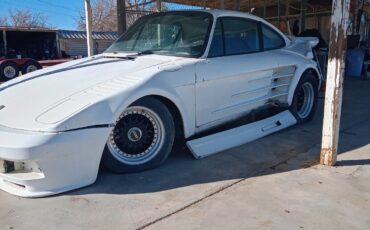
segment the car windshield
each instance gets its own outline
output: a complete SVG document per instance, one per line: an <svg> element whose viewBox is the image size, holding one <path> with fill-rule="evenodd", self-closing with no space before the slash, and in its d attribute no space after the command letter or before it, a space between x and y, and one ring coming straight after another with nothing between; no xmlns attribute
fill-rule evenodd
<svg viewBox="0 0 370 230"><path fill-rule="evenodd" d="M205 12L171 12L167 13L159 13L144 17L140 19L125 33L114 43L107 49L106 53L124 52L151 53L176 56L197 57L202 56L206 48L210 30L212 23L212 15Z"/></svg>

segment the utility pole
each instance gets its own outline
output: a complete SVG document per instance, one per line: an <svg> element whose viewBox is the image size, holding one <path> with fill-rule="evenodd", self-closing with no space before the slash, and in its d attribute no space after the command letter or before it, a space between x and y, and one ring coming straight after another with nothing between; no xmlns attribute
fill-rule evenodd
<svg viewBox="0 0 370 230"><path fill-rule="evenodd" d="M88 56L92 56L93 54L93 47L92 30L92 24L91 7L90 0L85 0L85 12L86 24L87 42L87 46Z"/></svg>
<svg viewBox="0 0 370 230"><path fill-rule="evenodd" d="M117 0L117 16L118 34L119 36L123 34L126 30L127 29L126 16L126 1L124 0Z"/></svg>
<svg viewBox="0 0 370 230"><path fill-rule="evenodd" d="M324 115L322 134L322 141L320 163L329 166L335 165L337 156L339 134L340 130L340 123L342 100L343 80L345 65L345 54L347 46L347 33L349 14L350 0L333 0L331 21L328 63L326 85Z"/></svg>

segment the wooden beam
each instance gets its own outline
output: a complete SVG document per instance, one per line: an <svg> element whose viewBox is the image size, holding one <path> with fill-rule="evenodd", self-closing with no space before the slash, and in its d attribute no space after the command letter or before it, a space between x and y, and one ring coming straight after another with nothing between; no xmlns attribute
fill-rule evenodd
<svg viewBox="0 0 370 230"><path fill-rule="evenodd" d="M86 26L87 42L87 46L88 56L92 56L93 54L93 47L92 30L92 17L91 12L92 14L90 0L85 0L85 10Z"/></svg>
<svg viewBox="0 0 370 230"><path fill-rule="evenodd" d="M331 166L336 163L338 143L340 128L340 123L342 100L343 82L343 78L345 66L345 54L346 50L348 21L349 16L350 0L333 0L332 10L333 12L331 19L330 37L329 48L325 99L324 116L322 132L322 142L320 162L322 164Z"/></svg>
<svg viewBox="0 0 370 230"><path fill-rule="evenodd" d="M224 0L220 0L220 9L224 10L225 9Z"/></svg>
<svg viewBox="0 0 370 230"><path fill-rule="evenodd" d="M126 1L124 0L117 0L117 18L118 34L119 36L123 34L126 30L127 29L126 12Z"/></svg>
<svg viewBox="0 0 370 230"><path fill-rule="evenodd" d="M162 2L168 2L181 4L190 5L201 7L205 6L209 8L219 8L221 0L162 0ZM265 0L239 0L239 7L242 11L244 7L246 10L250 1L252 7L257 8L261 8L265 5ZM235 9L235 7L237 0L224 0L224 8L227 9ZM276 6L277 4L277 0L268 0L270 1L266 1L267 6ZM288 0L293 3L297 2L298 3L302 1L300 0ZM285 0L282 0L281 3L285 3Z"/></svg>

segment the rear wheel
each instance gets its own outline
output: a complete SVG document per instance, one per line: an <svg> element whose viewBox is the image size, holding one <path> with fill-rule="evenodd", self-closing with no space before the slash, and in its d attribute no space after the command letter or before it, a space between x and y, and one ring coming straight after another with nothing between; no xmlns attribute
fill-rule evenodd
<svg viewBox="0 0 370 230"><path fill-rule="evenodd" d="M156 167L163 163L167 158L172 148L175 134L174 126L174 122L170 112L163 103L153 98L145 98L135 103L129 107L121 114L109 136L105 150L104 150L102 162L104 166L110 170L118 173L129 172L137 172Z"/></svg>
<svg viewBox="0 0 370 230"><path fill-rule="evenodd" d="M315 113L317 107L318 93L318 83L316 77L310 73L305 73L301 78L299 82L295 91L293 101L291 106L291 110L292 114L296 117L298 123L304 123L310 121L313 117Z"/></svg>
<svg viewBox="0 0 370 230"><path fill-rule="evenodd" d="M29 60L31 61L28 61L23 65L22 70L22 74L26 74L37 70L42 68L40 64L37 62L33 60Z"/></svg>
<svg viewBox="0 0 370 230"><path fill-rule="evenodd" d="M3 62L0 66L0 80L3 81L7 81L16 77L19 75L19 69L16 63L9 61L5 61L7 62Z"/></svg>

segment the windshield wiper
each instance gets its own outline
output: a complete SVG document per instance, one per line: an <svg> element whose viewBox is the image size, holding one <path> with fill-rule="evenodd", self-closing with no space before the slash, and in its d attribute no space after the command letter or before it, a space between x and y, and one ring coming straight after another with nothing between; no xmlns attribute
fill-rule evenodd
<svg viewBox="0 0 370 230"><path fill-rule="evenodd" d="M117 52L113 52L111 53L103 53L103 57L106 58L113 58L126 59L130 60L135 59L135 57L131 55L121 55L124 53Z"/></svg>
<svg viewBox="0 0 370 230"><path fill-rule="evenodd" d="M139 56L145 55L149 55L154 54L155 50L143 50L145 51L129 52L131 53L117 52L107 53L104 55L102 55L106 58L119 58L124 59L133 60Z"/></svg>
<svg viewBox="0 0 370 230"><path fill-rule="evenodd" d="M147 55L154 54L154 51L152 50L143 50L145 51L141 51L137 52L137 56L138 54L139 56L142 55Z"/></svg>

